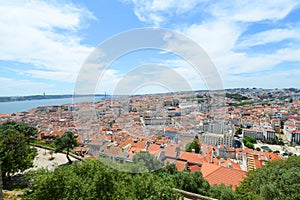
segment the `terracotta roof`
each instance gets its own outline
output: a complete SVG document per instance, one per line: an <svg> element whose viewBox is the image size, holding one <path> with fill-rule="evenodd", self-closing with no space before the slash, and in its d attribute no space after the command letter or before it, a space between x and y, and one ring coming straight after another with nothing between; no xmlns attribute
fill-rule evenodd
<svg viewBox="0 0 300 200"><path fill-rule="evenodd" d="M264 152L264 154L269 156L270 161L276 160L279 159L283 159L283 158L278 156L276 153L270 152Z"/></svg>
<svg viewBox="0 0 300 200"><path fill-rule="evenodd" d="M50 133L51 135L56 136L61 136L66 132L62 131L52 131L54 132Z"/></svg>
<svg viewBox="0 0 300 200"><path fill-rule="evenodd" d="M189 165L190 172L199 171L201 171L201 167L200 167L197 165Z"/></svg>
<svg viewBox="0 0 300 200"><path fill-rule="evenodd" d="M228 167L229 165L234 169L242 170L241 169L241 168L239 164L233 162L233 161L230 160L226 160L223 162L219 164L224 167Z"/></svg>
<svg viewBox="0 0 300 200"><path fill-rule="evenodd" d="M182 159L186 160L191 162L200 163L208 162L209 160L209 158L207 157L203 157L202 155L194 153L188 152L183 152L179 157Z"/></svg>
<svg viewBox="0 0 300 200"><path fill-rule="evenodd" d="M220 168L222 166L220 166L213 164L207 163L203 163L201 169L201 170L203 177L207 176L208 175L214 171Z"/></svg>
<svg viewBox="0 0 300 200"><path fill-rule="evenodd" d="M78 135L76 139L77 142L79 143L83 143L83 140L81 135Z"/></svg>
<svg viewBox="0 0 300 200"><path fill-rule="evenodd" d="M154 144L150 144L147 150L147 151L152 153L153 151L153 153L157 151L160 151L161 150L160 145Z"/></svg>
<svg viewBox="0 0 300 200"><path fill-rule="evenodd" d="M254 155L254 161L255 167L256 169L264 167L263 166L263 161L259 159L258 160L258 155Z"/></svg>
<svg viewBox="0 0 300 200"><path fill-rule="evenodd" d="M162 150L165 152L165 156L174 157L174 159L177 155L176 148L179 148L179 145L177 144L169 144Z"/></svg>
<svg viewBox="0 0 300 200"><path fill-rule="evenodd" d="M209 174L203 177L209 182L210 185L216 185L223 184L227 186L231 186L230 185L235 189L235 188L243 179L246 175L246 173L245 171L229 168L223 167L219 167L219 168Z"/></svg>
<svg viewBox="0 0 300 200"><path fill-rule="evenodd" d="M178 171L184 171L182 170L186 169L187 165L187 162L183 161L176 160L175 163L176 167Z"/></svg>
<svg viewBox="0 0 300 200"><path fill-rule="evenodd" d="M116 156L119 155L117 156L122 156L124 155L121 149L120 148L113 145L109 146L109 147L106 145L105 144L106 148L105 147L104 151L106 154L111 154Z"/></svg>

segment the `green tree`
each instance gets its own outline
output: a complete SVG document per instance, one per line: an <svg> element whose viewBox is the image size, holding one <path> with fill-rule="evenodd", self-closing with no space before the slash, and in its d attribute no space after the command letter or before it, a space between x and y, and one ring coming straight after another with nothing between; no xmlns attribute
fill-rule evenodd
<svg viewBox="0 0 300 200"><path fill-rule="evenodd" d="M12 129L17 131L23 134L27 137L27 142L29 145L30 141L30 138L38 134L38 132L37 128L30 126L27 124L23 122L20 122L18 123L14 121L8 121L4 123L3 123L1 127L1 129L5 130L6 129Z"/></svg>
<svg viewBox="0 0 300 200"><path fill-rule="evenodd" d="M252 144L256 142L256 139L254 137L250 136L246 136L243 140L244 145L249 148L254 149L254 144Z"/></svg>
<svg viewBox="0 0 300 200"><path fill-rule="evenodd" d="M228 187L223 184L219 185L215 185L211 186L211 187L209 191L209 196L215 198L216 198L220 200L231 200L235 199L235 194L233 190L232 191L231 187Z"/></svg>
<svg viewBox="0 0 300 200"><path fill-rule="evenodd" d="M192 173L187 172L189 171L184 171L175 174L174 177L176 188L190 192L202 195L208 195L208 190L209 192L210 187L209 183L204 179L201 172L200 171L196 171Z"/></svg>
<svg viewBox="0 0 300 200"><path fill-rule="evenodd" d="M253 149L254 149L254 144L249 141L245 142L247 143L244 143L246 147Z"/></svg>
<svg viewBox="0 0 300 200"><path fill-rule="evenodd" d="M156 158L154 156L147 152L143 152L141 151L133 156L133 163L137 165L141 164L139 165L146 167L146 168L149 172L157 170L163 167L163 163Z"/></svg>
<svg viewBox="0 0 300 200"><path fill-rule="evenodd" d="M1 162L0 163L0 200L3 200L3 186L2 175Z"/></svg>
<svg viewBox="0 0 300 200"><path fill-rule="evenodd" d="M236 130L235 134L237 135L241 135L242 133L242 128L238 127L240 128L236 128Z"/></svg>
<svg viewBox="0 0 300 200"><path fill-rule="evenodd" d="M245 199L255 199L266 200L270 199L277 200L284 199L289 200L293 200L300 199L299 187L300 183L300 157L296 156L292 156L285 160L278 160L268 163L268 165L263 168L248 172L247 176L237 188L236 191L236 199L244 200Z"/></svg>
<svg viewBox="0 0 300 200"><path fill-rule="evenodd" d="M171 163L167 163L167 164L165 168L165 172L170 174L174 174L178 172L175 164L173 163L169 164Z"/></svg>
<svg viewBox="0 0 300 200"><path fill-rule="evenodd" d="M4 185L7 181L8 176L9 177L14 173L21 171L21 172L33 166L33 160L37 150L29 146L28 142L28 137L23 133L19 133L14 126L11 126L5 123L0 126L0 163L2 163L2 174Z"/></svg>
<svg viewBox="0 0 300 200"><path fill-rule="evenodd" d="M27 176L31 181L28 192L23 199L41 199L46 200L51 199L77 199L81 200L88 199L101 199L105 200L116 199L131 199L135 200L142 199L165 199L167 200L178 199L178 195L176 195L172 189L174 186L173 180L169 174L153 173L133 174L120 171L108 167L98 160L86 160L85 162L79 163L60 168L56 168L54 171L40 170L36 172L32 172Z"/></svg>
<svg viewBox="0 0 300 200"><path fill-rule="evenodd" d="M201 149L200 145L199 144L199 139L197 135L196 135L193 140L193 142L187 144L186 147L186 152L192 152L193 148L195 151L195 153L200 153Z"/></svg>
<svg viewBox="0 0 300 200"><path fill-rule="evenodd" d="M37 128L30 126L28 124L21 122L22 123L18 123L15 125L15 129L20 132L24 134L28 139L27 142L30 143L30 138L35 136L39 133L38 132Z"/></svg>
<svg viewBox="0 0 300 200"><path fill-rule="evenodd" d="M61 152L65 150L66 150L66 156L70 165L72 163L72 161L69 157L70 150L72 150L77 144L76 138L74 134L72 132L68 131L69 132L65 132L61 137L57 137L55 141L55 152Z"/></svg>
<svg viewBox="0 0 300 200"><path fill-rule="evenodd" d="M255 143L256 142L256 138L252 136L246 136L243 140L244 142L244 140L248 141L252 143Z"/></svg>

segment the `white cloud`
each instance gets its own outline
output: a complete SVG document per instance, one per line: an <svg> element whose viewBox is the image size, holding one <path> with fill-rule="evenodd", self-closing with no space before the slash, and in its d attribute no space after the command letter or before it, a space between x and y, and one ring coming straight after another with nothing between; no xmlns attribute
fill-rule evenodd
<svg viewBox="0 0 300 200"><path fill-rule="evenodd" d="M288 39L299 40L300 38L300 31L295 29L272 29L274 30L269 30L248 36L246 39L242 40L241 41L238 45L238 48L249 47L253 46L266 44L270 43L283 41Z"/></svg>
<svg viewBox="0 0 300 200"><path fill-rule="evenodd" d="M190 91L191 88L187 80L173 68L167 67L163 65L151 64L147 64L136 67L127 73L122 76L115 88L114 91L115 94L134 94L138 90L145 87L152 90L147 92L155 91L155 90L150 88L154 87L156 90L158 85L161 87L161 91L156 91L157 92L162 92L167 90L168 92L181 91Z"/></svg>
<svg viewBox="0 0 300 200"><path fill-rule="evenodd" d="M144 22L149 23L157 27L161 24L165 22L171 17L175 15L179 15L185 13L189 11L202 2L206 2L208 0L188 0L190 1L182 0L163 0L165 1L159 0L132 0L132 1L134 5L134 11L139 20Z"/></svg>
<svg viewBox="0 0 300 200"><path fill-rule="evenodd" d="M207 3L203 3L203 1L194 1L189 7L181 9L181 13L191 11L197 7L197 12L206 13L209 17L199 19L191 25L188 21L183 24L168 24L172 27L179 27L177 30L183 33L197 42L209 55L217 67L221 76L225 82L225 86L230 86L230 83L235 83L238 87L240 82L246 82L251 85L257 82L262 85L267 86L265 83L272 85L271 81L264 81L264 79L257 76L260 72L271 70L278 65L287 61L295 61L300 62L299 56L300 54L300 43L299 38L300 32L297 26L280 21L286 17L289 13L299 5L299 2L291 0L283 1L274 1L270 0L264 1L253 0L239 1L226 1L224 0ZM159 25L160 21L147 17L150 14L158 16L166 21L171 21L171 16L178 14L177 10L180 9L180 5L173 1L159 4L155 1L146 2L142 1L134 1L135 5L135 13L142 15L142 21L146 21L150 24L155 24ZM276 49L270 49L267 51L253 52L248 52L253 46L262 45L267 45L271 43L283 42L288 41L283 47ZM252 24L263 21L268 22L270 29L261 32L258 30L251 34L247 33ZM257 73L253 76L245 77L231 76L231 74L242 74L245 73ZM280 76L279 72L269 74L269 77L278 78L273 80L277 80ZM288 69L283 73L292 73ZM182 65L181 72L186 66ZM290 80L286 80L287 83L292 83ZM270 50L273 51L270 55Z"/></svg>
<svg viewBox="0 0 300 200"><path fill-rule="evenodd" d="M37 94L41 94L42 91L48 91L52 86L48 84L41 82L35 82L27 80L17 80L8 78L0 77L0 94L8 96L15 96L16 94L20 95Z"/></svg>
<svg viewBox="0 0 300 200"><path fill-rule="evenodd" d="M236 52L235 49L242 48L250 48L253 46L267 44L273 42L278 42L289 39L299 39L299 31L295 29L275 29L262 32L255 34L249 34L243 35L248 30L247 24L239 21L258 21L267 19L272 20L280 19L287 15L295 6L295 3L291 3L287 5L283 3L264 1L262 6L259 5L263 3L252 1L245 4L240 2L230 3L227 1L224 3L214 4L211 8L211 13L217 18L198 24L194 24L181 31L196 41L200 46L204 48L215 63L221 74L236 73L254 72L271 68L275 65L290 59L297 60L298 56L293 53L299 46L295 48L289 48L282 50L277 50L274 54L262 53L257 53L253 55L249 55L246 51L242 51ZM240 42L239 39L242 35L244 39ZM258 9L254 9L257 5ZM249 9L248 12L244 9ZM257 12L256 14L250 12Z"/></svg>
<svg viewBox="0 0 300 200"><path fill-rule="evenodd" d="M159 0L132 0L134 7L134 11L137 16L141 21L156 25L161 25L159 24L167 20L171 17L192 11L194 9L197 7L198 12L207 13L218 19L235 21L248 22L255 22L265 20L276 20L284 18L287 14L299 4L298 2L293 0L281 1L265 0L267 1L252 0L238 1L236 0L232 1L222 0L213 2L205 0L193 0L189 1L183 0L167 0L163 1Z"/></svg>
<svg viewBox="0 0 300 200"><path fill-rule="evenodd" d="M259 72L254 74L250 74L242 76L237 76L227 75L223 77L224 82L226 83L225 86L226 88L247 87L249 88L254 87L270 88L270 86L273 88L280 88L299 87L299 83L300 71L299 69L292 69L294 70L275 71L275 72L271 71L267 72Z"/></svg>
<svg viewBox="0 0 300 200"><path fill-rule="evenodd" d="M6 1L1 3L0 8L0 30L1 34L0 41L0 60L9 61L15 61L32 64L37 68L26 72L30 76L36 77L37 75L46 79L64 81L70 81L70 76L73 81L76 74L84 60L92 50L92 47L81 44L81 38L77 36L77 31L85 26L84 20L89 19L95 19L92 13L84 9L71 4L60 4L48 3L41 1Z"/></svg>
<svg viewBox="0 0 300 200"><path fill-rule="evenodd" d="M222 0L224 1L219 1L211 6L210 7L210 11L215 16L221 19L229 19L234 21L249 22L255 22L265 20L278 20L283 18L294 8L300 3L293 0L279 1L267 0L262 1L258 0L251 0L237 1L239 0L230 1Z"/></svg>
<svg viewBox="0 0 300 200"><path fill-rule="evenodd" d="M184 33L189 37L196 41L208 54L208 55L219 56L224 54L224 52L227 52L234 48L237 40L243 31L243 28L238 26L234 23L229 21L217 20L213 20L215 21L210 21L199 24L194 24L190 26L187 29L179 30Z"/></svg>

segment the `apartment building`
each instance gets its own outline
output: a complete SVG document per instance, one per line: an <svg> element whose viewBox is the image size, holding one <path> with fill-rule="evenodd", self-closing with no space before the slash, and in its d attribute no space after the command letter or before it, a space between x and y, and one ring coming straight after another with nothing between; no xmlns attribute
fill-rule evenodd
<svg viewBox="0 0 300 200"><path fill-rule="evenodd" d="M252 137L256 138L258 140L264 140L265 136L264 138L264 131L261 129L243 129L242 132L243 137L251 136Z"/></svg>

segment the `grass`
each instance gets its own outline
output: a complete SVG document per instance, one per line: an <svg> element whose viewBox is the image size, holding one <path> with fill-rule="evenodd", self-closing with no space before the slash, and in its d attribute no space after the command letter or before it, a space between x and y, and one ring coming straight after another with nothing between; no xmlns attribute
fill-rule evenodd
<svg viewBox="0 0 300 200"><path fill-rule="evenodd" d="M55 147L54 143L47 143L38 139L34 138L36 139L31 139L30 143L31 141L31 143L40 145L46 147L55 148Z"/></svg>

